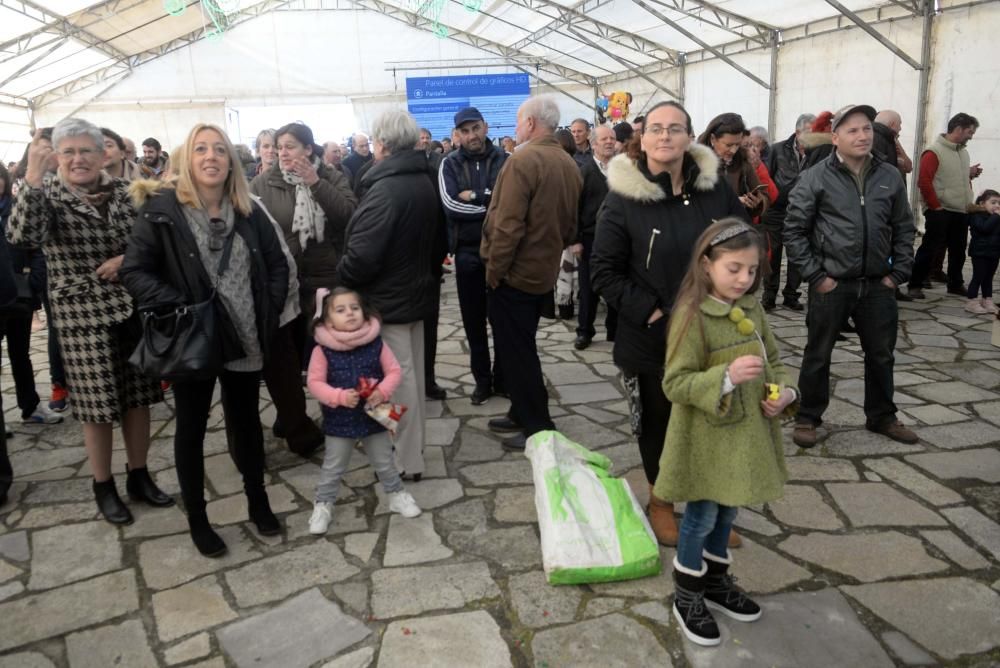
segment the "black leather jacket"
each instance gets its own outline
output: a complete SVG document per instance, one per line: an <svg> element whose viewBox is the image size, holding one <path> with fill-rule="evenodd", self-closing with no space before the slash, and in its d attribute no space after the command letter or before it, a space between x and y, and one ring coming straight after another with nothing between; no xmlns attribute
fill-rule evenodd
<svg viewBox="0 0 1000 668"><path fill-rule="evenodd" d="M912 270L915 227L904 184L899 171L876 158L871 158L867 170L858 178L840 161L834 151L827 159L803 172L790 195L784 229L784 241L789 260L798 266L804 278L814 286L828 276L837 279L880 278L890 275L897 286L907 281Z"/></svg>

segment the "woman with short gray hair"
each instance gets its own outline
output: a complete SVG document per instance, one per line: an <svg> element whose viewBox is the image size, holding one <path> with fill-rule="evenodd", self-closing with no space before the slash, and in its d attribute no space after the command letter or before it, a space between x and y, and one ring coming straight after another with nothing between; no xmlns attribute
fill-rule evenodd
<svg viewBox="0 0 1000 668"><path fill-rule="evenodd" d="M419 139L419 129L411 114L401 111L389 111L379 116L371 127L375 153L381 159L360 179L367 192L347 227L345 252L338 265L338 283L363 294L382 318L382 338L396 355L403 371L403 380L394 398L409 407L395 438L398 469L419 480L423 472L425 374L423 320L434 314L438 292L440 264L446 253L444 214L435 188L437 177L424 151L413 148Z"/></svg>
<svg viewBox="0 0 1000 668"><path fill-rule="evenodd" d="M163 400L158 381L147 378L127 362L141 336L132 298L119 281L118 273L136 213L128 193L128 182L108 176L102 169L105 155L102 130L85 120L69 118L54 126L51 143L38 131L29 148L24 186L20 189L8 224L7 237L13 245L41 248L46 256L52 321L59 333L74 417L83 424L84 442L93 478L93 489L99 510L109 523L130 524L134 518L119 496L111 473L113 422L121 423L127 458L127 490L130 497L154 506L169 506L175 502L155 485L146 468L150 437L150 405ZM56 174L46 174L46 164L54 153L59 160Z"/></svg>

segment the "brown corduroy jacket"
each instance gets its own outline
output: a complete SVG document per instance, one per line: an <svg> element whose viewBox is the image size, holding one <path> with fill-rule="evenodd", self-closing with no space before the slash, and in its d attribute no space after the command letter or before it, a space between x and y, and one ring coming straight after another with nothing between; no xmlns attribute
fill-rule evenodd
<svg viewBox="0 0 1000 668"><path fill-rule="evenodd" d="M574 242L577 226L578 204L583 182L577 164L551 135L529 142L509 156L497 179L484 223L480 253L485 263L487 283L495 289L502 281L516 289L533 294L543 294L552 290L557 279L562 251Z"/></svg>

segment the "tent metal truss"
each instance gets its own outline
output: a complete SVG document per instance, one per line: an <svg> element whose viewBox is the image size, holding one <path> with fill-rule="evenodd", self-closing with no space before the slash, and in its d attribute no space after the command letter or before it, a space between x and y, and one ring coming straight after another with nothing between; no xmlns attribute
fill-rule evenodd
<svg viewBox="0 0 1000 668"><path fill-rule="evenodd" d="M100 38L81 27L71 23L66 19L51 12L29 0L0 0L0 6L44 24L43 27L27 35L23 35L14 40L15 44L24 41L29 41L42 34L55 34L57 39L72 38L81 42L115 60L127 59L128 55L108 44ZM6 42L1 50L5 50L9 47ZM17 51L23 53L22 49L18 47ZM45 43L50 45L51 39Z"/></svg>

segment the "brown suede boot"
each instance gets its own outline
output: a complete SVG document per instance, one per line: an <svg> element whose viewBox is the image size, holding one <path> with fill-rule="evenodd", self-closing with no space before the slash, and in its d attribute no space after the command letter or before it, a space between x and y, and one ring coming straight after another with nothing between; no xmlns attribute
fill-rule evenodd
<svg viewBox="0 0 1000 668"><path fill-rule="evenodd" d="M673 505L655 497L651 485L649 497L649 520L651 527L658 542L666 546L676 546L678 541L678 529L673 511Z"/></svg>

